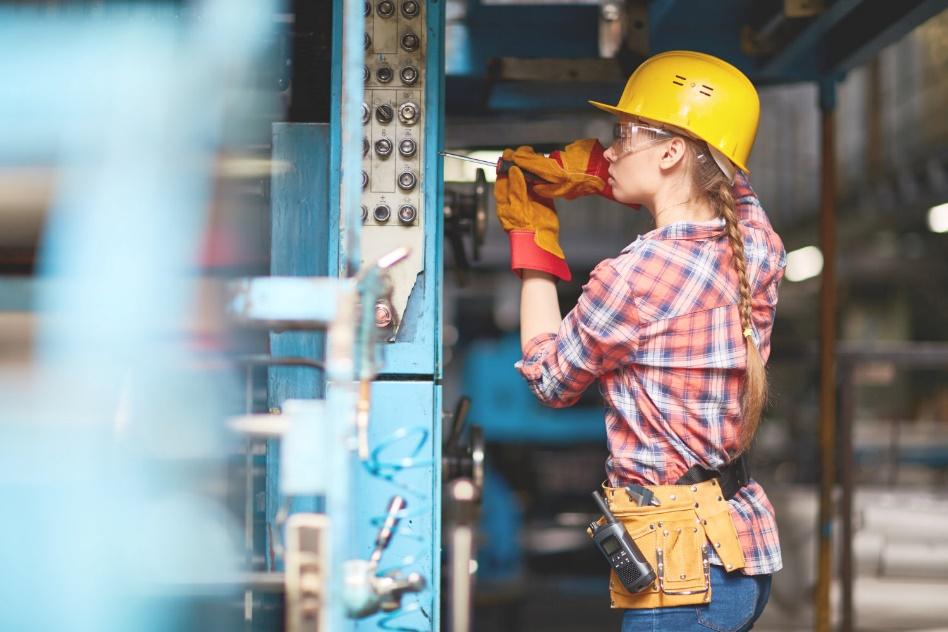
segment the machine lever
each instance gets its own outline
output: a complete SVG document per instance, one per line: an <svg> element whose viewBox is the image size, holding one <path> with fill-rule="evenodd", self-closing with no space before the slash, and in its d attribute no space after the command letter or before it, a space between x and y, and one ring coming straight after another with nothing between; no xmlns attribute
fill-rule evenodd
<svg viewBox="0 0 948 632"><path fill-rule="evenodd" d="M369 559L370 563L377 566L385 549L386 549L391 539L391 537L399 521L399 514L405 508L406 503L403 497L396 495L391 499L387 508L387 514L378 534L376 540L375 548L372 553Z"/></svg>

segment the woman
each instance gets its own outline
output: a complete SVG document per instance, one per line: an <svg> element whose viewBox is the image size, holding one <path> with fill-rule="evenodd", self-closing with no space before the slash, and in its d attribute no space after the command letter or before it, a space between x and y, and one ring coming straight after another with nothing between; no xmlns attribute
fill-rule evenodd
<svg viewBox="0 0 948 632"><path fill-rule="evenodd" d="M521 328L523 359L516 365L539 400L553 407L570 406L597 379L605 399L608 447L606 498L660 577L643 593L629 593L613 572L610 587L613 608L625 608L623 630L747 630L760 615L769 597L771 577L782 565L774 512L761 486L748 476L743 454L753 438L766 397L765 363L786 253L743 173L757 128L759 100L750 80L727 62L697 52L675 51L651 57L631 75L618 105L592 104L619 117L612 145L604 151L596 141L580 141L547 158L525 147L504 154L514 165L496 184L498 216L511 237L512 267L522 275ZM558 225L550 198L600 193L620 203L648 208L656 228L635 240L615 257L601 262L593 271L576 306L563 320L559 312L555 278L569 279L569 271L557 241ZM522 171L531 172L549 183L528 187ZM655 495L652 504L638 505L649 492Z"/></svg>

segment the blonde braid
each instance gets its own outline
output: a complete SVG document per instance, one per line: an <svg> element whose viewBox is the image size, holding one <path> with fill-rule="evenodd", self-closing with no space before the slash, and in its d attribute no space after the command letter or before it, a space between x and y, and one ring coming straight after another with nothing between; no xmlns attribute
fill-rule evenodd
<svg viewBox="0 0 948 632"><path fill-rule="evenodd" d="M767 378L762 358L753 338L752 308L750 286L748 278L744 245L735 209L735 204L730 183L725 181L720 183L717 190L710 192L713 197L717 198L719 210L725 221L725 229L732 251L732 260L739 279L739 309L742 332L745 339L747 355L745 379L743 385L742 408L743 423L739 438L739 453L749 447L758 426L767 395Z"/></svg>

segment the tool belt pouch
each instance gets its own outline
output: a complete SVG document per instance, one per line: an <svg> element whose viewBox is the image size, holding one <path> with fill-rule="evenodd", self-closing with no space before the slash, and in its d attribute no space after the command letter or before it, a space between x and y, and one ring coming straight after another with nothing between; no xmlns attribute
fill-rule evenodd
<svg viewBox="0 0 948 632"><path fill-rule="evenodd" d="M745 561L727 503L716 480L693 485L649 486L661 506L640 506L629 499L624 489L604 487L604 494L614 515L624 526L656 573L656 579L650 587L638 593L629 593L612 570L610 577L611 607L629 609L665 607L709 603L711 599L710 568L711 546L728 572L744 567Z"/></svg>

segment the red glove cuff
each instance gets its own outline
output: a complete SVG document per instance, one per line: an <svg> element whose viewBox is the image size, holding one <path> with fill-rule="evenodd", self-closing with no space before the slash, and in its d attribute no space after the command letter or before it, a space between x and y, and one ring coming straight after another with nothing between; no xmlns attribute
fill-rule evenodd
<svg viewBox="0 0 948 632"><path fill-rule="evenodd" d="M571 281L571 273L566 261L539 247L534 241L535 231L523 230L512 230L508 232L511 256L511 269L519 273L519 270L526 269L535 270L551 274L564 281Z"/></svg>

